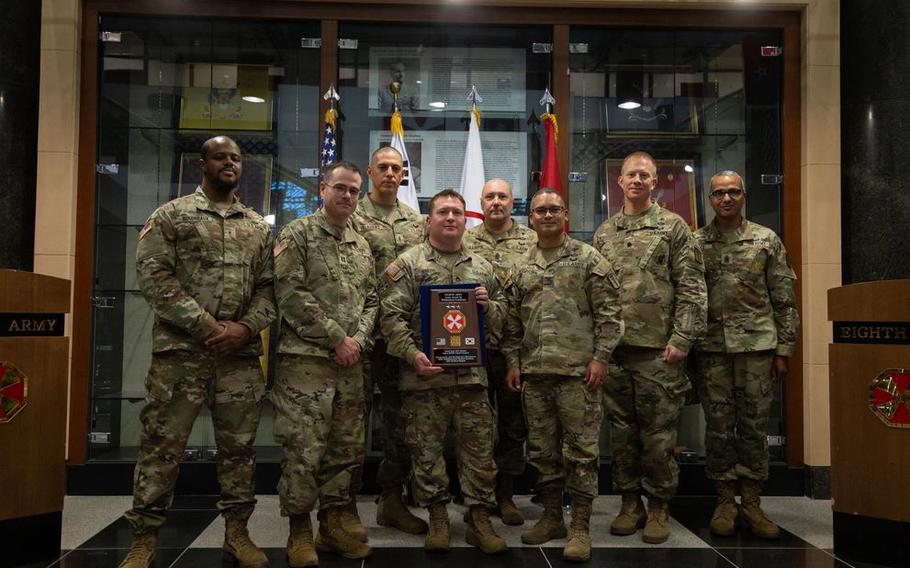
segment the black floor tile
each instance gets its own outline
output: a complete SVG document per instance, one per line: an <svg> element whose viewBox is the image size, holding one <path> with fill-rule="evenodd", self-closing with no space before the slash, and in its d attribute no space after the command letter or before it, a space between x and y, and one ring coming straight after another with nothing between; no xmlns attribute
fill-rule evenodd
<svg viewBox="0 0 910 568"><path fill-rule="evenodd" d="M781 527L779 539L771 540L760 538L754 535L747 529L740 528L734 535L723 537L713 535L710 530L709 524L716 503L714 498L708 497L677 497L671 502L670 509L671 516L693 533L713 547L718 548L816 548L811 544Z"/></svg>
<svg viewBox="0 0 910 568"><path fill-rule="evenodd" d="M51 566L53 568L116 568L127 553L127 549L76 549L66 555L59 561ZM180 548L164 548L158 547L155 558L152 564L153 568L168 568L180 555L184 549Z"/></svg>
<svg viewBox="0 0 910 568"><path fill-rule="evenodd" d="M820 549L814 548L799 549L795 548L761 548L744 549L721 549L717 551L723 555L740 568L764 568L768 567L781 568L849 568L849 565L837 559Z"/></svg>
<svg viewBox="0 0 910 568"><path fill-rule="evenodd" d="M166 522L158 532L158 546L168 548L187 548L217 516L218 512L214 510L173 510L168 513ZM100 548L101 549L128 548L132 540L132 531L126 519L122 517L81 545L80 549Z"/></svg>
<svg viewBox="0 0 910 568"><path fill-rule="evenodd" d="M472 547L451 548L448 552L430 553L420 548L382 548L374 549L373 555L367 559L366 566L373 568L430 567L437 568L547 568L547 562L539 548L513 548L496 555L488 555ZM322 567L324 554L320 554L320 567Z"/></svg>
<svg viewBox="0 0 910 568"><path fill-rule="evenodd" d="M583 566L587 568L604 567L615 568L732 568L727 560L715 551L710 549L676 548L593 548L591 560ZM563 548L547 547L544 550L552 568L569 567L577 568L581 564L568 562L562 559Z"/></svg>

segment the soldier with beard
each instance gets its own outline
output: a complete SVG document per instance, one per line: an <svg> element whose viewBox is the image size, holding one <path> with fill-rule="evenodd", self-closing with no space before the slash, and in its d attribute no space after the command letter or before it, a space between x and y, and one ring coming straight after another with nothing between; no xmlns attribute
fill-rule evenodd
<svg viewBox="0 0 910 568"><path fill-rule="evenodd" d="M217 471L222 494L217 506L226 520L224 552L245 568L268 566L266 555L250 540L246 526L255 504L253 478L255 467L254 441L266 386L260 365L261 343L259 334L276 316L273 293L271 229L259 214L237 201L236 190L242 171L241 152L235 141L220 135L204 142L199 162L204 181L193 194L173 200L154 211L140 233L137 249L137 281L155 316L152 363L146 380L146 403L140 415L142 430L134 480L133 508L125 513L135 537L121 568L147 568L154 559L156 535L170 505L182 455L195 420L204 403L211 411L217 450Z"/></svg>

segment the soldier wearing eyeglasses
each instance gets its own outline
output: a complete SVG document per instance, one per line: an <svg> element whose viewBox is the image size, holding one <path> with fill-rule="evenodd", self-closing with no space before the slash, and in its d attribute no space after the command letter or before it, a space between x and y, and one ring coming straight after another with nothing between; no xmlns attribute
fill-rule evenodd
<svg viewBox="0 0 910 568"><path fill-rule="evenodd" d="M347 223L357 207L362 178L358 166L341 160L327 166L319 192L324 204L315 214L292 221L280 232L274 251L276 299L281 317L281 333L278 345L279 360L271 399L275 410L274 437L283 447L282 473L278 486L281 515L290 517L289 566L315 566L318 562L315 547L333 550L348 558L361 558L369 555L372 549L346 528L343 517L352 498L350 491L352 476L364 460L364 397L362 354L371 347L379 303L370 244ZM310 514L318 502L320 524L314 547Z"/></svg>
<svg viewBox="0 0 910 568"><path fill-rule="evenodd" d="M707 336L697 344L695 358L697 373L695 380L706 418L706 476L716 482L718 500L710 525L713 534L731 535L738 519L758 536L771 539L779 537L779 529L760 508L761 483L768 478L768 422L773 397L772 385L787 374L789 357L794 351L799 322L794 289L795 274L789 263L783 243L771 229L745 219L742 212L747 198L742 177L734 171L722 171L712 177L709 196L715 217L712 223L694 233L704 255L708 296ZM739 481L743 504L738 508L735 499Z"/></svg>
<svg viewBox="0 0 910 568"><path fill-rule="evenodd" d="M622 495L622 509L611 525L611 533L630 536L642 527L642 541L654 544L666 541L669 536L668 502L676 492L679 469L674 456L679 415L690 383L684 372L684 361L695 342L704 335L707 299L701 253L689 228L681 217L659 206L650 196L657 185L657 168L653 157L644 152L633 152L624 159L618 181L624 196L623 210L604 222L595 233L594 245L621 274L621 302L625 333L611 360L610 379L606 384L604 401L610 418L614 486ZM648 496L647 512L641 499L642 493Z"/></svg>
<svg viewBox="0 0 910 568"><path fill-rule="evenodd" d="M568 215L562 198L552 189L540 189L531 201L532 224L539 239L518 264L522 269L514 271L507 291L508 307L503 349L509 368L506 380L512 390L521 394L528 425L529 462L539 471L537 489L544 506L543 517L521 537L526 544L540 545L552 539L569 537L564 550L564 559L572 561L586 561L592 553L589 526L592 503L598 492L599 437L603 415L601 386L606 379L610 355L622 335L619 298L619 280L612 268L596 249L565 234L564 229ZM568 532L563 519L562 506L564 490L570 492L572 503L572 521Z"/></svg>

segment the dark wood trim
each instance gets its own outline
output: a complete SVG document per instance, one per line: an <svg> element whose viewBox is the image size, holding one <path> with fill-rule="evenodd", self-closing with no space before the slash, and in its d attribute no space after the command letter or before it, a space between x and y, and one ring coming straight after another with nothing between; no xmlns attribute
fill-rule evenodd
<svg viewBox="0 0 910 568"><path fill-rule="evenodd" d="M569 125L570 79L568 71L569 67L569 44L570 30L568 25L560 24L553 26L552 76L551 87L553 96L556 101L554 109L559 127L559 134L557 142L558 160L562 169L561 173L563 186L566 191L567 205L571 202L570 189L568 181L570 134Z"/></svg>
<svg viewBox="0 0 910 568"><path fill-rule="evenodd" d="M550 6L541 6L541 2L512 2L504 6L481 6L462 3L452 4L348 2L292 1L250 2L246 0L129 0L84 0L86 9L92 8L99 13L122 13L200 17L246 17L260 19L329 19L349 21L405 21L418 23L439 22L500 25L505 22L512 24L570 25L699 28L780 28L789 23L800 24L800 14L796 9L789 11L719 9L689 10L666 8L593 8L555 2Z"/></svg>
<svg viewBox="0 0 910 568"><path fill-rule="evenodd" d="M323 99L322 95L333 85L338 89L338 20L323 20L321 24L321 31L322 45L320 51L320 117L324 116L329 107L329 102ZM318 140L316 144L317 152L316 164L321 164L322 129L317 129Z"/></svg>
<svg viewBox="0 0 910 568"><path fill-rule="evenodd" d="M92 329L93 314L91 301L94 273L95 173L94 165L97 152L98 106L98 40L99 26L97 10L88 4L84 9L82 22L80 94L77 191L74 278L72 305L72 343L70 370L69 423L67 445L68 463L74 465L86 463L88 449L89 397L91 379Z"/></svg>
<svg viewBox="0 0 910 568"><path fill-rule="evenodd" d="M783 222L783 240L798 278L796 296L799 313L804 313L802 309L802 268L801 185L801 124L802 114L801 101L801 26L798 21L785 24L783 31L783 68L782 143L783 182L781 203ZM787 445L786 452L787 462L790 467L801 467L805 464L804 451L804 418L803 414L804 388L802 343L798 342L797 347L790 361L785 393Z"/></svg>

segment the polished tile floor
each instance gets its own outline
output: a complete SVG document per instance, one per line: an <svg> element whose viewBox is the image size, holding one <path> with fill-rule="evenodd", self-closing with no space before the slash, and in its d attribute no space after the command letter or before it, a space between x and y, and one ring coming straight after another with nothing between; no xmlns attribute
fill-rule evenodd
<svg viewBox="0 0 910 568"><path fill-rule="evenodd" d="M619 506L619 496L602 496L597 499L591 525L595 548L590 566L669 568L738 567L809 568L846 567L863 568L872 566L839 560L833 556L830 502L792 497L768 497L764 501L767 512L783 527L781 540L765 541L744 533L725 538L713 537L707 527L714 500L704 497L679 497L671 503L672 535L667 543L655 547L641 542L640 535L618 537L609 534L608 527ZM320 566L417 568L423 566L438 568L454 567L553 568L566 565L561 558L562 541L554 541L543 547L522 546L519 538L523 527L505 527L496 519L493 526L509 541L509 552L491 558L464 544L463 506L449 505L453 548L449 553L429 555L422 550L422 539L375 525L375 506L370 496L360 498L360 514L368 524L370 542L375 548L373 556L365 561L351 561L326 553L320 555ZM72 568L115 568L126 553L132 535L121 513L129 506L130 497L66 497L61 558L49 566ZM223 523L216 510L214 497L178 497L160 534L156 567L208 568L222 566ZM263 495L249 524L252 538L266 550L273 567L286 567L284 547L288 532L287 522L279 517L277 496ZM525 496L516 500L527 518L536 519L541 510Z"/></svg>

